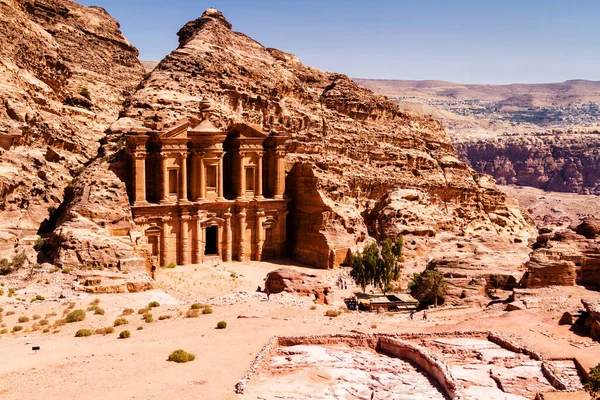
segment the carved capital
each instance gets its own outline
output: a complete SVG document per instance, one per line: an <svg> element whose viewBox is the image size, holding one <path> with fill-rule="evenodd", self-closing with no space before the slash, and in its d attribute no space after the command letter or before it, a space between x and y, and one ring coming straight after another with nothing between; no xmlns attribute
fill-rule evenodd
<svg viewBox="0 0 600 400"><path fill-rule="evenodd" d="M165 152L160 152L160 154L159 155L161 159L165 159L169 158L169 154Z"/></svg>
<svg viewBox="0 0 600 400"><path fill-rule="evenodd" d="M146 159L147 154L146 151L139 150L133 151L135 152L130 153L134 159L138 160L142 160Z"/></svg>
<svg viewBox="0 0 600 400"><path fill-rule="evenodd" d="M171 221L172 221L172 217L170 216L164 216L160 218L162 223L167 223Z"/></svg>
<svg viewBox="0 0 600 400"><path fill-rule="evenodd" d="M192 218L192 216L187 214L185 215L181 215L181 217L180 217L182 221L186 221L186 222L191 220Z"/></svg>

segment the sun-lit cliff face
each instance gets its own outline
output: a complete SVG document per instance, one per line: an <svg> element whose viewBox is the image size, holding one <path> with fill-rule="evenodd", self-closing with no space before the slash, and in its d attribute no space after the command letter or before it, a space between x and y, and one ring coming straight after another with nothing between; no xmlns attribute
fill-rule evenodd
<svg viewBox="0 0 600 400"><path fill-rule="evenodd" d="M447 135L438 121L430 117L401 112L393 102L358 86L345 75L324 72L305 66L294 56L275 49L267 48L242 33L235 32L219 11L210 8L199 18L186 24L179 32L180 46L158 64L130 99L118 124L124 126L161 124L187 117L199 117L201 99L208 99L213 107L212 123L223 128L237 121L259 124L267 131L273 130L288 133L288 194L291 200L289 220L289 250L301 261L322 266L344 262L348 252L361 246L369 235L379 238L396 233L434 236L441 231L450 231L461 235L487 231L511 237L528 237L533 232L530 223L517 206L496 189L492 180L475 172L459 161ZM398 201L388 201L389 196L398 197Z"/></svg>
<svg viewBox="0 0 600 400"><path fill-rule="evenodd" d="M52 224L46 222L63 201L64 189L83 168L85 163L96 156L100 140L109 126L118 116L125 98L135 87L143 76L143 69L137 57L138 51L122 36L117 22L101 8L83 6L68 0L2 0L0 4L0 109L0 251L11 252L16 239L50 229Z"/></svg>

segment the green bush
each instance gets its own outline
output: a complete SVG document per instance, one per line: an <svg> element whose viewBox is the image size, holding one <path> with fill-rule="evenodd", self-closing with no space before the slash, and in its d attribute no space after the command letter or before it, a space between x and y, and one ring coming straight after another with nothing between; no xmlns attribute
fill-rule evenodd
<svg viewBox="0 0 600 400"><path fill-rule="evenodd" d="M593 399L596 399L600 394L600 362L597 366L590 369L589 376L584 386L584 387Z"/></svg>
<svg viewBox="0 0 600 400"><path fill-rule="evenodd" d="M179 349L180 350L173 351L169 356L167 361L172 361L178 363L184 363L195 360L195 356L194 355L183 350Z"/></svg>
<svg viewBox="0 0 600 400"><path fill-rule="evenodd" d="M127 316L132 314L134 313L134 309L130 308L127 308L123 310L122 314L123 316Z"/></svg>
<svg viewBox="0 0 600 400"><path fill-rule="evenodd" d="M76 332L75 337L84 337L91 336L93 332L89 329L80 329Z"/></svg>
<svg viewBox="0 0 600 400"><path fill-rule="evenodd" d="M176 267L178 265L174 262L170 262L165 268L171 268L171 269Z"/></svg>
<svg viewBox="0 0 600 400"><path fill-rule="evenodd" d="M137 330L143 330L143 326L139 326L138 325Z"/></svg>
<svg viewBox="0 0 600 400"><path fill-rule="evenodd" d="M118 318L114 321L114 325L115 327L127 324L129 323L127 319L123 318Z"/></svg>
<svg viewBox="0 0 600 400"><path fill-rule="evenodd" d="M192 304L190 308L196 310L202 309L203 305L199 303L195 303L193 304Z"/></svg>
<svg viewBox="0 0 600 400"><path fill-rule="evenodd" d="M202 310L202 314L212 314L213 312L212 308L210 306L207 306Z"/></svg>
<svg viewBox="0 0 600 400"><path fill-rule="evenodd" d="M85 311L80 309L77 309L72 311L66 315L65 320L68 323L72 323L81 321L85 320L86 315Z"/></svg>
<svg viewBox="0 0 600 400"><path fill-rule="evenodd" d="M30 320L29 317L25 316L21 316L18 318L18 322L21 323L25 323L29 321Z"/></svg>
<svg viewBox="0 0 600 400"><path fill-rule="evenodd" d="M341 313L341 311L337 310L330 310L332 309L325 311L325 316L330 317L338 317Z"/></svg>
<svg viewBox="0 0 600 400"><path fill-rule="evenodd" d="M114 332L114 328L112 327L106 327L104 328L96 329L94 333L96 334L100 334L104 335L113 333Z"/></svg>
<svg viewBox="0 0 600 400"><path fill-rule="evenodd" d="M34 245L33 246L34 250L38 252L42 251L43 247L44 249L45 242L43 238L39 237L38 237Z"/></svg>
<svg viewBox="0 0 600 400"><path fill-rule="evenodd" d="M153 322L153 315L151 313L147 312L148 313L143 314L143 318L146 323L150 323Z"/></svg>
<svg viewBox="0 0 600 400"><path fill-rule="evenodd" d="M16 270L20 269L24 264L27 258L24 252L15 255L11 261L12 267Z"/></svg>
<svg viewBox="0 0 600 400"><path fill-rule="evenodd" d="M160 305L157 301L153 301L148 304L148 308L152 308L159 307Z"/></svg>
<svg viewBox="0 0 600 400"><path fill-rule="evenodd" d="M131 334L129 330L125 330L119 333L119 339L126 339L131 337Z"/></svg>
<svg viewBox="0 0 600 400"><path fill-rule="evenodd" d="M93 300L90 304L93 306L97 306L100 302L101 300L98 298L97 298Z"/></svg>
<svg viewBox="0 0 600 400"><path fill-rule="evenodd" d="M147 308L143 308L138 310L138 314L144 314L146 313L151 309Z"/></svg>
<svg viewBox="0 0 600 400"><path fill-rule="evenodd" d="M187 311L185 315L186 318L195 318L199 316L200 315L200 311L196 309L191 309Z"/></svg>
<svg viewBox="0 0 600 400"><path fill-rule="evenodd" d="M104 315L105 313L104 309L98 307L94 310L94 314L97 315Z"/></svg>
<svg viewBox="0 0 600 400"><path fill-rule="evenodd" d="M227 326L227 322L223 321L219 321L217 324L217 329L225 329Z"/></svg>
<svg viewBox="0 0 600 400"><path fill-rule="evenodd" d="M10 264L8 259L4 258L3 258L1 259L0 260L0 275L7 275L12 272L12 267ZM9 290L9 292L9 298L11 295Z"/></svg>
<svg viewBox="0 0 600 400"><path fill-rule="evenodd" d="M91 101L91 95L88 89L84 87L84 89L83 87L79 93L81 96Z"/></svg>

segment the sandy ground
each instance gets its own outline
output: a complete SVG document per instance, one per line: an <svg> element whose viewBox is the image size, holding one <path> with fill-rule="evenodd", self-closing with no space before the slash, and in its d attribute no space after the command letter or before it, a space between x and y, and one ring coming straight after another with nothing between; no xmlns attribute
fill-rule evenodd
<svg viewBox="0 0 600 400"><path fill-rule="evenodd" d="M6 291L0 298L3 318L1 323L9 332L0 335L0 399L21 399L237 399L233 386L244 374L259 350L271 336L363 332L434 332L461 330L488 330L518 334L531 347L550 357L575 357L588 368L600 362L600 344L569 330L570 326L557 326L557 320L566 309L577 308L581 297L600 298L600 294L577 287L546 289L548 298L539 310L506 312L499 308L455 308L430 312L428 321L423 321L419 312L413 321L405 314L385 314L346 312L335 318L324 317L325 310L344 306L342 298L356 288L350 287L345 291L335 290L336 304L332 306L314 305L311 300L286 294L274 294L268 302L264 294L255 292L258 286L264 287L264 278L269 271L289 263L284 260L278 265L270 263L225 263L186 266L159 270L157 278L161 290L132 294L83 295L68 309L70 300L48 299L31 303L29 293L25 301L15 301L20 292L8 299ZM85 321L53 327L65 310L85 309L97 298L104 315L88 312ZM116 327L113 334L76 338L74 333L81 328L95 329L111 326L126 307L137 311L126 317L128 324ZM196 360L185 365L165 361L171 352L181 348L196 355ZM193 302L212 304L213 313L193 318L184 318ZM341 270L326 271L291 265L334 283ZM147 306L150 301L158 301L161 306L151 310L155 322L145 323L137 310ZM50 331L43 334L44 326L35 326L52 311L58 315L46 317ZM118 339L118 333L126 329L131 331L131 339ZM221 319L229 325L223 330L214 329ZM24 327L21 332L10 332L16 324ZM29 322L18 323L19 316L29 316ZM34 354L31 346L40 346L41 350ZM170 315L170 319L158 320L162 315Z"/></svg>

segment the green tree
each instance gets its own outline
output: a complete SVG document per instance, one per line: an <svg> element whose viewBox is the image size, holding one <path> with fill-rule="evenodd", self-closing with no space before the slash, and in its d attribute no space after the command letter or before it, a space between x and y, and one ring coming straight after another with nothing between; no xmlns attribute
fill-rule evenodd
<svg viewBox="0 0 600 400"><path fill-rule="evenodd" d="M598 399L600 394L600 362L597 366L590 369L589 377L587 381L584 385L585 388L592 398Z"/></svg>
<svg viewBox="0 0 600 400"><path fill-rule="evenodd" d="M428 269L419 274L415 273L409 287L413 296L422 303L430 304L433 303L437 307L439 298L443 300L446 293L448 285L443 275L437 271Z"/></svg>
<svg viewBox="0 0 600 400"><path fill-rule="evenodd" d="M400 262L402 256L403 238L400 236L393 240L387 237L383 242L380 250L376 243L372 243L365 247L362 253L357 253L353 255L351 264L352 268L350 275L359 286L365 291L366 286L370 284L383 290L384 292L388 290L392 281L398 280L400 276L401 266Z"/></svg>

